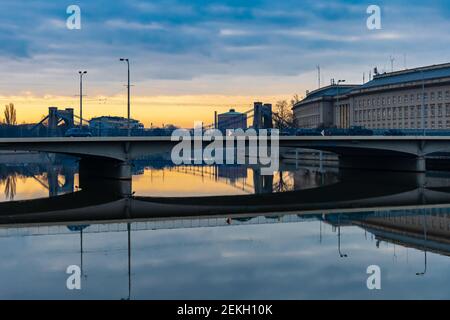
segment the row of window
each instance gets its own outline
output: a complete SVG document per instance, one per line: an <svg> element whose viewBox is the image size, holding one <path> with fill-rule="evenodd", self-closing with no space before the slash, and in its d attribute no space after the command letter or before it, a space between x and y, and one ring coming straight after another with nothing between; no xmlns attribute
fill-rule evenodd
<svg viewBox="0 0 450 320"><path fill-rule="evenodd" d="M395 122L387 124L388 123L361 123L358 125L362 125L370 129L396 128L403 129L421 129L422 125L421 121L401 121L399 122ZM450 120L444 121L438 120L440 121L430 121L432 122L425 121L424 124L425 128L438 129L450 129Z"/></svg>
<svg viewBox="0 0 450 320"><path fill-rule="evenodd" d="M311 116L306 116L299 118L298 123L299 126L304 128L307 127L316 127L320 122L320 116L318 115L313 115Z"/></svg>
<svg viewBox="0 0 450 320"><path fill-rule="evenodd" d="M434 92L427 92L423 93L401 95L397 96L381 97L365 99L360 99L356 104L361 107L370 106L389 105L393 104L410 103L421 102L422 100L426 101L430 100L431 101L442 101L445 94L445 99L450 100L450 91L440 91Z"/></svg>
<svg viewBox="0 0 450 320"><path fill-rule="evenodd" d="M380 108L365 110L354 110L354 121L371 121L388 120L395 119L422 118L422 113L425 118L429 117L440 117L444 116L450 117L450 103L446 103L444 108L443 104L437 104L424 105L423 111L421 105L415 106L398 107L386 108Z"/></svg>

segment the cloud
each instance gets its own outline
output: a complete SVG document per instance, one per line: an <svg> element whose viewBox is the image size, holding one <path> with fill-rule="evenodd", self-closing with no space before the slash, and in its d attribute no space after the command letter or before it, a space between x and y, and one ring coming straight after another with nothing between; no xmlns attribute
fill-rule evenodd
<svg viewBox="0 0 450 320"><path fill-rule="evenodd" d="M148 23L130 22L119 19L115 19L111 20L107 20L104 25L109 28L123 29L132 30L163 30L164 28L161 24L154 22Z"/></svg>
<svg viewBox="0 0 450 320"><path fill-rule="evenodd" d="M253 78L252 85L244 83L235 87L235 94L253 94L255 86L275 94L282 93L270 91L285 86L287 92L292 89L291 75L304 75L303 81L296 86L302 89L314 85L309 76L318 63L331 74L345 69L353 79L360 79L362 71L387 63L389 56L407 53L410 66L449 61L450 56L442 47L442 30L449 28L450 9L441 1L425 4L417 0L407 2L403 0L381 1L383 30L372 32L366 29L366 2L335 0L331 1L295 0L278 1L260 0L245 2L234 0L191 1L171 0L157 0L150 2L118 0L112 3L106 0L79 1L82 15L82 29L70 31L65 28L67 3L61 0L42 2L23 3L11 0L3 0L1 6L9 9L0 11L0 71L4 76L0 81L0 94L11 95L27 90L42 94L51 89L55 95L73 95L73 72L82 67L90 70L91 88L100 94L113 95L122 90L123 66L117 62L118 56L128 56L132 62L134 83L138 92L144 92L146 87L167 89L167 80L175 81L171 86L179 85L176 81L188 80L189 94L223 93L235 79ZM277 85L269 85L267 81L269 77L277 78ZM418 45L427 39L427 47ZM185 89L172 87L175 92ZM215 81L219 76L222 82Z"/></svg>

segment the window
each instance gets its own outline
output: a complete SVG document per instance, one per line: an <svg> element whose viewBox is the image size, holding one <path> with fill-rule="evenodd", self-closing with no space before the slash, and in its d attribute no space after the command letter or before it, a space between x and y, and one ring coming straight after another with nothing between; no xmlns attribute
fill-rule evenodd
<svg viewBox="0 0 450 320"><path fill-rule="evenodd" d="M434 101L435 97L435 93L433 92L431 92L431 100Z"/></svg>
<svg viewBox="0 0 450 320"><path fill-rule="evenodd" d="M438 100L442 100L442 91L439 91L438 94Z"/></svg>

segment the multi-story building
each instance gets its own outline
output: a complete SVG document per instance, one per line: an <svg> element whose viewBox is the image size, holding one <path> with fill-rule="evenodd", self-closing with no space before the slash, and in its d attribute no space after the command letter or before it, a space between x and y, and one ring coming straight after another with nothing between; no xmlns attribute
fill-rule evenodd
<svg viewBox="0 0 450 320"><path fill-rule="evenodd" d="M247 118L245 114L244 113L236 112L234 108L229 110L231 111L224 113L218 115L217 125L218 129L222 131L222 132L226 132L226 130L235 129L247 129Z"/></svg>
<svg viewBox="0 0 450 320"><path fill-rule="evenodd" d="M294 105L294 115L297 125L301 128L314 128L322 126L327 127L331 127L340 121L341 114L336 112L336 104L342 105L343 111L348 101L343 99L343 96L353 89L359 87L356 85L332 85L311 92L307 94L306 98ZM340 97L341 101L337 98Z"/></svg>
<svg viewBox="0 0 450 320"><path fill-rule="evenodd" d="M99 117L93 118L89 121L89 128L95 133L102 135L106 135L111 134L115 131L125 130L128 129L128 119L123 117L111 116L103 116ZM131 130L144 129L144 125L137 120L131 118L129 124Z"/></svg>
<svg viewBox="0 0 450 320"><path fill-rule="evenodd" d="M371 81L361 85L333 85L316 90L310 93L293 107L294 116L299 127L306 128L314 128L320 126L346 128L353 126L362 126L374 129L392 128L405 129L450 129L450 63L375 75Z"/></svg>

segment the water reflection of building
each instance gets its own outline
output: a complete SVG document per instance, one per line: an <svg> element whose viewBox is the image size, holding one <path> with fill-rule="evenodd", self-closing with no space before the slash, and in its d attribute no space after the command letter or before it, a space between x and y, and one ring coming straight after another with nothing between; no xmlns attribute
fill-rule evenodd
<svg viewBox="0 0 450 320"><path fill-rule="evenodd" d="M437 213L417 215L388 215L384 217L368 217L362 221L356 220L351 223L357 225L373 233L378 241L383 241L398 244L407 247L415 248L421 250L425 250L444 255L450 256L450 217L448 210L444 210L448 213Z"/></svg>
<svg viewBox="0 0 450 320"><path fill-rule="evenodd" d="M415 213L410 211L398 212L355 214L335 214L322 217L325 222L331 224L335 230L342 227L357 226L362 228L374 235L377 242L377 247L382 242L392 243L426 252L431 252L443 255L450 256L450 208L434 208L427 211L419 210Z"/></svg>
<svg viewBox="0 0 450 320"><path fill-rule="evenodd" d="M314 188L339 182L339 176L338 172L327 171L321 172L315 170L303 169L299 169L294 172L294 190L300 190Z"/></svg>
<svg viewBox="0 0 450 320"><path fill-rule="evenodd" d="M4 185L5 199L14 200L16 194L17 182L17 178L31 178L48 191L50 197L56 196L62 194L73 192L75 187L75 175L78 170L78 165L75 159L67 157L51 155L47 155L44 157L36 157L35 154L24 153L22 154L14 155L14 160L20 160L13 163L9 163L2 161L0 168L0 186ZM6 159L10 159L9 155L6 155Z"/></svg>
<svg viewBox="0 0 450 320"><path fill-rule="evenodd" d="M246 179L247 177L247 169L245 166L241 166L237 165L236 166L230 165L219 165L221 166L217 166L217 173L219 178L225 178L229 179L232 183L239 179Z"/></svg>

